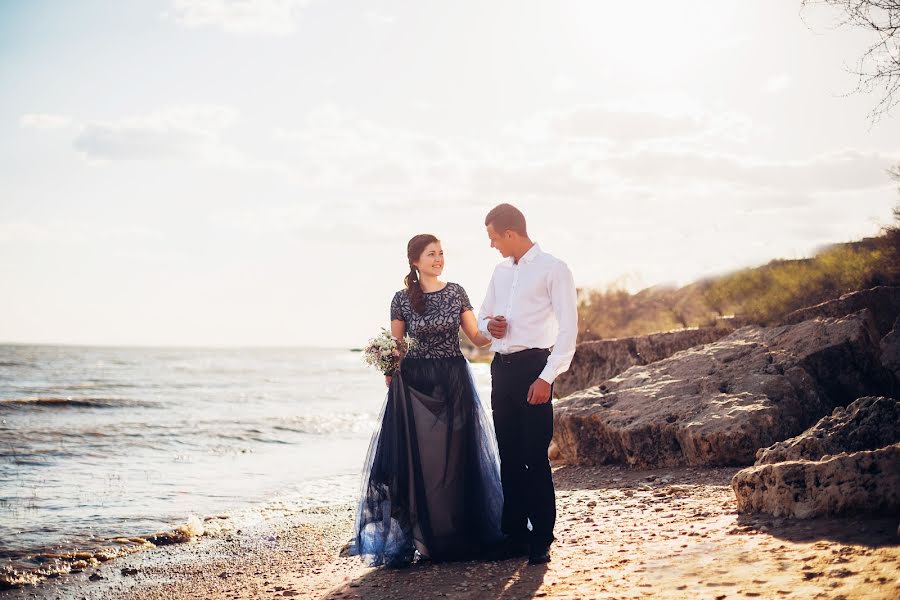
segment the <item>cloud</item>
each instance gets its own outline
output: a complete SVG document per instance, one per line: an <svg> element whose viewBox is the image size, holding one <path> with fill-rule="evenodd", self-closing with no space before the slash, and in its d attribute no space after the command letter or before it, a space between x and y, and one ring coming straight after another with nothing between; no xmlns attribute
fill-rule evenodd
<svg viewBox="0 0 900 600"><path fill-rule="evenodd" d="M464 159L460 155L466 145L452 139L441 138L395 127L389 127L331 105L327 105L308 112L302 126L290 129L280 128L273 132L274 141L284 144L282 154L304 171L307 176L307 182L318 186L350 188L371 185L381 188L434 189L430 174L440 172L444 174L458 172Z"/></svg>
<svg viewBox="0 0 900 600"><path fill-rule="evenodd" d="M165 237L161 231L138 225L114 224L100 226L95 222L68 220L57 220L37 223L23 220L0 222L0 243L32 244L78 244L114 241L118 242L159 241Z"/></svg>
<svg viewBox="0 0 900 600"><path fill-rule="evenodd" d="M173 0L174 18L179 25L190 28L216 28L229 33L245 34L286 35L293 33L296 28L296 19L301 10L309 4L310 0Z"/></svg>
<svg viewBox="0 0 900 600"><path fill-rule="evenodd" d="M581 137L606 138L629 142L650 139L680 137L698 133L705 126L700 118L689 115L668 115L646 112L614 111L599 107L580 107L568 112L556 115L548 124L552 133L564 137L574 138Z"/></svg>
<svg viewBox="0 0 900 600"><path fill-rule="evenodd" d="M27 128L42 129L42 130L63 129L73 124L71 118L65 115L51 114L32 113L20 116L20 126Z"/></svg>
<svg viewBox="0 0 900 600"><path fill-rule="evenodd" d="M466 205L506 197L584 202L628 197L643 198L658 204L691 197L704 201L722 198L744 206L786 204L806 203L812 193L874 189L886 184L885 170L897 161L897 155L850 150L780 161L750 152L736 153L734 143L750 123L740 115L697 110L668 113L583 106L540 113L527 121L544 126L544 137L525 137L517 127L478 136L435 135L387 125L329 104L310 111L297 127L274 129L263 155L245 152L228 142L227 132L238 117L237 111L226 106L201 105L166 108L142 115L96 121L81 125L73 147L89 159L100 161L186 159L229 168L263 169L303 188L384 203L404 204L424 199L438 199ZM31 125L53 119L28 119Z"/></svg>
<svg viewBox="0 0 900 600"><path fill-rule="evenodd" d="M766 81L762 89L767 93L774 94L785 90L791 84L791 78L786 74L780 74L782 75L775 76Z"/></svg>
<svg viewBox="0 0 900 600"><path fill-rule="evenodd" d="M756 196L762 202L775 195L801 199L822 191L875 190L887 182L885 170L898 161L898 155L849 149L776 161L747 143L756 135L752 121L742 113L707 111L683 99L668 110L654 109L652 103L635 102L633 107L586 105L542 111L505 129L508 139L505 147L493 146L481 158L469 162L472 193L500 193L504 188L534 197L605 197L628 190L646 192L650 198Z"/></svg>
<svg viewBox="0 0 900 600"><path fill-rule="evenodd" d="M596 192L599 180L595 177L582 173L581 163L575 160L521 164L478 166L472 169L470 183L473 193L477 196L501 197L505 195L557 198L564 196L591 196Z"/></svg>
<svg viewBox="0 0 900 600"><path fill-rule="evenodd" d="M363 18L370 23L377 25L392 25L396 23L398 19L396 15L390 15L374 10L368 10L363 14Z"/></svg>
<svg viewBox="0 0 900 600"><path fill-rule="evenodd" d="M225 139L228 129L237 121L238 111L232 107L217 105L183 105L159 109L148 113L117 118L86 121L63 115L48 115L26 114L20 120L23 127L44 130L65 127L73 132L72 148L91 162L96 163L124 160L188 160L202 164L239 169L264 171L296 178L295 171L303 172L303 168L286 165L283 161L270 157L255 157L243 152Z"/></svg>
<svg viewBox="0 0 900 600"><path fill-rule="evenodd" d="M222 132L237 119L237 111L229 107L209 105L197 105L168 108L147 114L114 120L88 122L74 140L74 148L89 158L101 160L130 160L196 157L212 162L229 162L235 159L236 151L224 144L220 138Z"/></svg>
<svg viewBox="0 0 900 600"><path fill-rule="evenodd" d="M290 237L307 242L313 241L345 243L350 240L357 240L367 244L393 239L396 230L392 226L390 210L372 206L370 201L330 199L318 202L300 201L284 205L262 205L249 209L222 209L209 215L207 221L214 229L221 229L233 234L258 238Z"/></svg>
<svg viewBox="0 0 900 600"><path fill-rule="evenodd" d="M355 183L361 186L374 186L381 187L402 186L410 183L410 178L408 173L404 166L395 162L382 162L371 167L365 170L356 176Z"/></svg>
<svg viewBox="0 0 900 600"><path fill-rule="evenodd" d="M529 141L561 141L594 142L610 144L631 144L698 140L711 137L733 140L745 140L751 124L747 117L733 112L713 113L708 111L680 109L657 110L650 107L621 107L601 105L581 105L570 108L544 111L536 114L521 123L512 125L508 131Z"/></svg>
<svg viewBox="0 0 900 600"><path fill-rule="evenodd" d="M569 76L565 74L559 74L551 81L551 89L557 93L564 93L572 91L575 87L575 81Z"/></svg>
<svg viewBox="0 0 900 600"><path fill-rule="evenodd" d="M661 185L695 182L710 184L722 183L740 187L750 187L774 191L809 192L876 188L884 185L887 180L886 169L896 162L897 157L879 153L868 153L850 150L820 155L801 160L773 161L716 153L666 152L644 151L610 157L603 162L606 167L629 180Z"/></svg>
<svg viewBox="0 0 900 600"><path fill-rule="evenodd" d="M695 110L658 114L648 109L629 111L584 107L544 112L527 121L544 126L544 136L524 137L516 126L506 130L506 136L486 134L478 137L435 136L385 125L333 106L324 106L309 113L302 128L276 130L274 137L284 145L283 154L310 185L370 197L390 191L397 202L442 198L466 205L500 197L572 202L616 201L621 198L643 198L642 205L688 201L702 204L708 211L717 206L767 207L808 205L811 195L827 191L875 190L886 183L885 169L896 162L897 157L879 153L848 150L788 160L773 160L753 151L735 152L751 123L738 113Z"/></svg>
<svg viewBox="0 0 900 600"><path fill-rule="evenodd" d="M297 233L314 226L317 221L322 218L321 210L307 203L298 203L287 206L260 206L252 210L240 209L223 209L209 216L208 222L215 227L241 232L257 236L270 235L276 233Z"/></svg>

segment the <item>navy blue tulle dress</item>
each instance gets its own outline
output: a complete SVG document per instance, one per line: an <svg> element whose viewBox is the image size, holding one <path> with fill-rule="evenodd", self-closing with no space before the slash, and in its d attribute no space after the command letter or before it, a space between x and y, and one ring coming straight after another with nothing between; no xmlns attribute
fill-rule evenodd
<svg viewBox="0 0 900 600"><path fill-rule="evenodd" d="M404 566L418 557L438 561L477 558L485 549L503 539L500 526L503 501L497 449L492 425L479 399L468 363L459 348L460 314L472 308L464 288L450 282L440 291L425 294L426 311L420 315L412 309L406 291L397 292L391 305L391 319L403 320L415 343L401 363L400 371L392 377L378 428L373 435L364 468L351 553L363 556L370 565Z"/></svg>

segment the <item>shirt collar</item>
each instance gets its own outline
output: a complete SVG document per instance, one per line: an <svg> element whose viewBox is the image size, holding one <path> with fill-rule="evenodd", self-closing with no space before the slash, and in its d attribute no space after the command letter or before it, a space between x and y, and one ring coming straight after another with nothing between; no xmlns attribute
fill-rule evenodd
<svg viewBox="0 0 900 600"><path fill-rule="evenodd" d="M530 263L538 257L542 252L538 244L534 243L528 251L520 258L519 262L526 264Z"/></svg>
<svg viewBox="0 0 900 600"><path fill-rule="evenodd" d="M527 264L531 262L540 255L542 251L537 243L534 243L530 249L523 255L519 261L519 264ZM516 266L513 257L509 256L505 260L499 264L505 267L512 268Z"/></svg>
<svg viewBox="0 0 900 600"><path fill-rule="evenodd" d="M538 244L534 243L530 249L519 259L519 264L529 264L539 256L542 252ZM510 256L501 263L500 264L510 268L516 267L513 257Z"/></svg>

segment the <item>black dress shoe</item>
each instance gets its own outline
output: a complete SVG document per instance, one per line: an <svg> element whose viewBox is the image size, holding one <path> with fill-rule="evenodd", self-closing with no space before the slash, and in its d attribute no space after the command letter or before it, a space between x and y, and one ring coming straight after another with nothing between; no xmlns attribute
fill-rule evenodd
<svg viewBox="0 0 900 600"><path fill-rule="evenodd" d="M549 546L537 546L531 548L528 554L528 563L534 565L548 563L551 559Z"/></svg>
<svg viewBox="0 0 900 600"><path fill-rule="evenodd" d="M523 557L529 554L529 547L527 543L507 539L493 546L486 551L486 560L504 560L519 557Z"/></svg>

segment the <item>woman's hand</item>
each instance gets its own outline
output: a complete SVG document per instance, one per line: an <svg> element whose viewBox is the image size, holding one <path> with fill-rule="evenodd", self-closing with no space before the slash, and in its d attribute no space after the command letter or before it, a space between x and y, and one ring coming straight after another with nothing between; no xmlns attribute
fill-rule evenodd
<svg viewBox="0 0 900 600"><path fill-rule="evenodd" d="M478 334L475 339L471 340L474 345L480 348L490 345L494 341L490 338L488 338L480 334Z"/></svg>
<svg viewBox="0 0 900 600"><path fill-rule="evenodd" d="M472 310L466 310L461 315L461 328L468 339L477 347L483 347L492 343L493 339L486 337L479 332L476 318Z"/></svg>
<svg viewBox="0 0 900 600"><path fill-rule="evenodd" d="M385 375L385 383L387 387L389 387L391 382L392 376L390 375Z"/></svg>

